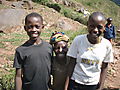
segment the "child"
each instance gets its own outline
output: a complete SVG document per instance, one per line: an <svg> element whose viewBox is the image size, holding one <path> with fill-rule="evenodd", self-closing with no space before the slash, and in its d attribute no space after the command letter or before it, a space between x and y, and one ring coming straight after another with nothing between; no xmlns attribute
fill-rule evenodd
<svg viewBox="0 0 120 90"><path fill-rule="evenodd" d="M106 20L103 13L99 12L93 12L89 17L87 26L88 28L88 34L80 35L77 36L73 41L68 51L67 55L70 61L68 69L68 74L66 82L66 86L65 90L90 90L96 90L97 88L100 90L102 90L102 87L104 83L105 78L107 71L108 64L109 62L113 62L113 58L112 47L111 43L109 41L102 37L102 33L103 33ZM69 82L69 86L68 84L68 80ZM68 89L67 88L67 84L68 86Z"/></svg>
<svg viewBox="0 0 120 90"><path fill-rule="evenodd" d="M104 38L108 39L112 44L113 40L114 38L115 40L115 28L113 24L112 23L112 18L110 16L107 20L107 24L105 25Z"/></svg>
<svg viewBox="0 0 120 90"><path fill-rule="evenodd" d="M55 55L53 59L52 66L52 73L53 79L52 90L64 90L65 85L65 81L67 74L67 64L68 66L67 62L68 63L67 61L66 54L68 50L68 43L69 39L68 36L67 36L62 32L56 32L51 36L50 43L52 44L54 53L55 53Z"/></svg>
<svg viewBox="0 0 120 90"><path fill-rule="evenodd" d="M48 90L48 83L50 75L51 60L52 52L52 46L48 43L44 41L40 38L41 30L43 27L43 20L42 16L41 16L37 13L31 13L27 15L25 19L25 24L24 28L27 33L28 37L29 35L29 40L24 43L23 45L19 46L16 50L14 61L14 65L12 65L16 68L15 83L15 90Z"/></svg>

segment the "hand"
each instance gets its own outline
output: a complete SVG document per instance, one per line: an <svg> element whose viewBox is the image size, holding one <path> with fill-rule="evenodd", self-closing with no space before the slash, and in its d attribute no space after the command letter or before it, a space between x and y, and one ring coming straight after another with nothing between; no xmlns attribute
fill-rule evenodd
<svg viewBox="0 0 120 90"><path fill-rule="evenodd" d="M100 88L100 84L98 82L96 89L99 89Z"/></svg>

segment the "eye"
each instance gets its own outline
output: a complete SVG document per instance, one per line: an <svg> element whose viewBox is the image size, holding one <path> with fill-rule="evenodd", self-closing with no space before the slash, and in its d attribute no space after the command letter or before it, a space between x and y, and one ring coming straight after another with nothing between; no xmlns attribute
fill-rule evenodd
<svg viewBox="0 0 120 90"><path fill-rule="evenodd" d="M42 26L37 25L34 26L38 29Z"/></svg>
<svg viewBox="0 0 120 90"><path fill-rule="evenodd" d="M40 29L41 26L37 25L27 25L29 26L25 26L29 29L33 29L35 26L36 29Z"/></svg>
<svg viewBox="0 0 120 90"><path fill-rule="evenodd" d="M65 49L68 48L66 47L68 46L65 46L61 48Z"/></svg>
<svg viewBox="0 0 120 90"><path fill-rule="evenodd" d="M99 25L96 27L99 29L103 29L103 26Z"/></svg>
<svg viewBox="0 0 120 90"><path fill-rule="evenodd" d="M89 25L90 28L93 29L96 27L93 25Z"/></svg>
<svg viewBox="0 0 120 90"><path fill-rule="evenodd" d="M54 49L60 49L60 47L54 47Z"/></svg>
<svg viewBox="0 0 120 90"><path fill-rule="evenodd" d="M32 29L34 27L31 25L25 26L29 29Z"/></svg>

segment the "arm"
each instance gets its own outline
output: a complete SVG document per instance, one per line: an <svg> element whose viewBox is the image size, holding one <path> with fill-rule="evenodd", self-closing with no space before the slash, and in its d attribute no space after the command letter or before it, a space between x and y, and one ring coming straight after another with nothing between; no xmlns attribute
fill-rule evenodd
<svg viewBox="0 0 120 90"><path fill-rule="evenodd" d="M114 40L116 35L115 31L115 27L113 25L113 34Z"/></svg>
<svg viewBox="0 0 120 90"><path fill-rule="evenodd" d="M75 65L76 65L76 58L70 57L68 57L69 62L68 67L67 77L66 80L65 85L65 89L63 90L67 90L69 82L69 80L71 77L73 73Z"/></svg>
<svg viewBox="0 0 120 90"><path fill-rule="evenodd" d="M16 68L15 81L15 90L22 90L22 69L20 69Z"/></svg>
<svg viewBox="0 0 120 90"><path fill-rule="evenodd" d="M98 90L102 90L106 76L107 75L108 63L103 62L102 65L101 69L100 78L98 85Z"/></svg>

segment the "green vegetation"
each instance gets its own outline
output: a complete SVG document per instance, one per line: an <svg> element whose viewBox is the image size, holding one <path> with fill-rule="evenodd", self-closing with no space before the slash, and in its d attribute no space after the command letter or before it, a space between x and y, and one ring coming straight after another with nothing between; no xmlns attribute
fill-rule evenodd
<svg viewBox="0 0 120 90"><path fill-rule="evenodd" d="M8 6L0 4L0 9L2 9L11 8Z"/></svg>
<svg viewBox="0 0 120 90"><path fill-rule="evenodd" d="M96 11L100 11L103 12L106 16L107 17L112 17L113 19L113 24L116 26L117 30L120 26L119 24L120 22L119 18L120 20L120 6L116 5L113 1L112 3L112 0L74 0L77 1L79 3L80 3L85 7L89 10L88 11L92 12Z"/></svg>
<svg viewBox="0 0 120 90"><path fill-rule="evenodd" d="M70 18L81 23L85 25L87 25L87 21L88 17L83 17L85 16L81 13L75 11L74 8L70 7L72 8L68 7L67 7L64 5L54 3L56 4L49 4L48 2L47 6L54 9L65 16L66 17Z"/></svg>
<svg viewBox="0 0 120 90"><path fill-rule="evenodd" d="M51 0L33 0L33 1L41 4L44 5L48 4L50 1Z"/></svg>
<svg viewBox="0 0 120 90"><path fill-rule="evenodd" d="M0 48L5 48L4 44L0 42Z"/></svg>
<svg viewBox="0 0 120 90"><path fill-rule="evenodd" d="M113 1L112 3L112 0L66 0L72 2L76 4L79 4L83 7L79 7L82 8L88 9L89 12L99 11L103 12L106 16L107 17L111 17L113 18L113 22L117 29L120 27L119 22L120 24L120 6L116 5ZM57 4L55 2L55 4L50 1L52 0L35 0L35 1L43 4L44 5L48 6L49 7L53 8L67 17L71 18L72 19L80 22L81 23L86 25L86 21L87 19L82 16L84 15L77 12L73 11L75 10L75 7L69 6L71 7L66 7L65 5ZM42 3L43 1L45 3Z"/></svg>
<svg viewBox="0 0 120 90"><path fill-rule="evenodd" d="M85 25L87 25L87 21L88 17L83 17L85 16L81 13L77 12L72 9L68 8L64 8L61 12L63 15L74 20L79 22Z"/></svg>
<svg viewBox="0 0 120 90"><path fill-rule="evenodd" d="M8 73L10 74L5 74L1 76L3 77L0 77L0 90L14 90L14 78L15 72L16 71L12 70Z"/></svg>

